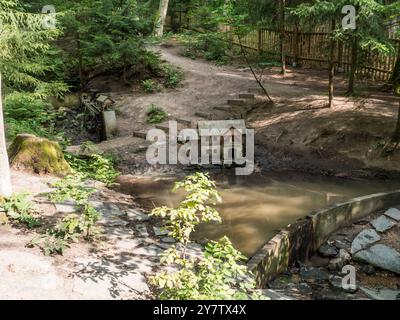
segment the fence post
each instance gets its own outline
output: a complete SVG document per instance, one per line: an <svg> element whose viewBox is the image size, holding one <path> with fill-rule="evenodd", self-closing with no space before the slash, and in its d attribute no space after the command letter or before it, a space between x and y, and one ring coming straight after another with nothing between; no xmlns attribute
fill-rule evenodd
<svg viewBox="0 0 400 320"><path fill-rule="evenodd" d="M258 51L260 55L261 53L263 48L262 41L262 30L260 27L258 30Z"/></svg>

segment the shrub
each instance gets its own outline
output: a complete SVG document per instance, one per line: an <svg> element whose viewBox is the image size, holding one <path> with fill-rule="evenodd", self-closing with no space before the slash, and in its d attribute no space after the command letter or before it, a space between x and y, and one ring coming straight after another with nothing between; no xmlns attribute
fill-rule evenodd
<svg viewBox="0 0 400 320"><path fill-rule="evenodd" d="M151 79L146 79L148 80L144 80L142 83L144 90L147 93L153 93L157 91L160 91L161 89L158 83Z"/></svg>
<svg viewBox="0 0 400 320"><path fill-rule="evenodd" d="M28 133L43 137L44 137L53 139L61 134L57 134L54 128L54 121L57 115L50 104L38 98L31 93L21 92L13 92L5 97L4 106L4 110L7 128L6 132L8 139L13 139L17 134L24 133Z"/></svg>
<svg viewBox="0 0 400 320"><path fill-rule="evenodd" d="M228 238L224 237L218 241L212 241L206 245L204 256L197 259L186 255L190 241L190 237L196 226L201 223L220 223L221 219L218 212L213 206L221 200L214 182L210 180L208 175L199 173L187 177L183 182L176 183L174 190L182 188L188 193L177 208L160 207L153 210L151 215L167 219L166 229L171 237L175 238L180 243L162 253L161 263L178 267L178 271L172 272L162 271L150 278L151 283L160 290L159 299L246 299L250 297L257 298L251 291L255 286L255 281L245 265L241 263L245 260L244 256L234 248Z"/></svg>
<svg viewBox="0 0 400 320"><path fill-rule="evenodd" d="M149 109L148 108L147 115L148 117L147 122L151 124L157 124L163 122L167 117L167 115L165 111L161 108L153 104L152 103Z"/></svg>
<svg viewBox="0 0 400 320"><path fill-rule="evenodd" d="M24 193L15 194L8 198L3 199L6 201L0 203L0 207L6 212L8 218L15 221L23 224L30 229L41 225L40 220L34 216L33 209L33 204L28 199L28 194Z"/></svg>
<svg viewBox="0 0 400 320"><path fill-rule="evenodd" d="M184 78L184 74L181 70L176 68L169 64L164 64L163 67L164 72L165 76L164 84L166 88L172 88L176 87L181 83Z"/></svg>
<svg viewBox="0 0 400 320"><path fill-rule="evenodd" d="M115 179L120 173L114 169L114 160L110 157L94 154L84 158L80 158L69 153L65 153L65 157L72 169L84 179L92 179L100 181L110 185L115 181Z"/></svg>

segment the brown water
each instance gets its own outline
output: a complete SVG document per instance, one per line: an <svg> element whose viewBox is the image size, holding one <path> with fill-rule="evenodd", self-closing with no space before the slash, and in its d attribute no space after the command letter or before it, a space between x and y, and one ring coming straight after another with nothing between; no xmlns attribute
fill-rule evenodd
<svg viewBox="0 0 400 320"><path fill-rule="evenodd" d="M195 234L195 238L217 239L225 235L229 237L235 246L247 256L253 255L264 243L270 239L282 228L313 211L327 206L334 203L339 203L354 197L364 195L396 189L400 189L400 181L365 180L353 180L284 173L276 173L260 176L242 177L234 181L232 177L223 176L215 177L222 199L222 203L218 205L218 209L223 219L223 223L216 225L202 225ZM161 183L154 186L154 182L150 185L143 184L136 195L142 203L148 206L158 205L175 206L183 197L182 193L178 194L171 191L173 182Z"/></svg>

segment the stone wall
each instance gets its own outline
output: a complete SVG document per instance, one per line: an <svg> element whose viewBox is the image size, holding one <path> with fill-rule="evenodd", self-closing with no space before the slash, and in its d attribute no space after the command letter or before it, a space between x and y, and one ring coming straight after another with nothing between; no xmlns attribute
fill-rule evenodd
<svg viewBox="0 0 400 320"><path fill-rule="evenodd" d="M267 283L280 273L284 271L296 261L305 261L313 253L328 239L329 235L340 228L350 224L354 221L364 217L375 211L388 207L400 204L400 190L390 192L375 194L356 198L344 203L334 205L310 214L306 217L290 225L280 232L272 239L265 244L248 262L248 268L255 274L258 287L265 287Z"/></svg>

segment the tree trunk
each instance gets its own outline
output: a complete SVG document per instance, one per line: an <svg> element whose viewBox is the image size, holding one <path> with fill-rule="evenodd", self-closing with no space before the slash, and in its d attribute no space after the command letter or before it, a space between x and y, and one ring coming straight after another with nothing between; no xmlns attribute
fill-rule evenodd
<svg viewBox="0 0 400 320"><path fill-rule="evenodd" d="M281 69L281 73L285 78L286 70L286 63L284 47L285 35L285 0L280 0L280 43L281 61L281 65L282 63Z"/></svg>
<svg viewBox="0 0 400 320"><path fill-rule="evenodd" d="M333 37L333 34L336 27L335 25L335 21L336 20L332 19L331 24L331 36L330 45L329 66L329 107L330 109L333 105L334 93L334 86L333 82L334 76L335 67L335 63L334 59L335 59L334 55L335 49L335 41Z"/></svg>
<svg viewBox="0 0 400 320"><path fill-rule="evenodd" d="M358 58L358 40L354 35L352 41L351 60L351 65L349 79L347 94L352 95L354 94L355 80L355 75L357 70Z"/></svg>
<svg viewBox="0 0 400 320"><path fill-rule="evenodd" d="M400 85L400 45L399 47L398 54L395 65L393 69L392 74L389 80L389 83L392 87L394 90L396 87L396 86Z"/></svg>
<svg viewBox="0 0 400 320"><path fill-rule="evenodd" d="M167 13L168 10L169 0L160 0L159 12L157 18L155 27L154 34L156 37L162 37L164 32L164 26Z"/></svg>
<svg viewBox="0 0 400 320"><path fill-rule="evenodd" d="M2 93L1 86L2 88L1 73L0 76L0 196L4 196L6 197L11 196L12 192L10 171L9 162L7 151L5 136L5 130L3 114L2 99Z"/></svg>

